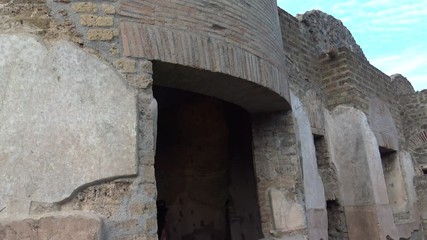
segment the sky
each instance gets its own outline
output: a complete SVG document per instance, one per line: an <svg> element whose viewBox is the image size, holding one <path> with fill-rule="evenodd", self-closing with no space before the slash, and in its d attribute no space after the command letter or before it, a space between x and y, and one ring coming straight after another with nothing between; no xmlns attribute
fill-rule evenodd
<svg viewBox="0 0 427 240"><path fill-rule="evenodd" d="M294 16L299 13L303 13L310 10L317 9L327 13L342 21L345 26L349 29L356 41L361 47L370 63L388 75L399 73L406 77L412 84L417 91L427 88L427 0L344 0L340 1L322 0L277 0L278 6Z"/></svg>

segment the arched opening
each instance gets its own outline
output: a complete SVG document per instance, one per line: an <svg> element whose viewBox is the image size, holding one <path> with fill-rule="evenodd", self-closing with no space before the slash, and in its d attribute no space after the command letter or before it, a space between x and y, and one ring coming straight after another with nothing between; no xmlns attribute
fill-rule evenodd
<svg viewBox="0 0 427 240"><path fill-rule="evenodd" d="M153 91L159 107L158 128L155 165L158 194L158 222L160 239L234 239L245 240L262 238L259 210L252 154L252 144L251 115L243 109L233 104L208 96L173 88L154 86Z"/></svg>
<svg viewBox="0 0 427 240"><path fill-rule="evenodd" d="M208 96L212 96L225 101L233 103L243 108L253 114L287 111L291 109L290 103L278 93L266 87L244 79L221 73L208 71L185 66L158 61L153 61L154 83L159 86L175 88L190 91ZM269 82L269 78L265 78L265 83Z"/></svg>

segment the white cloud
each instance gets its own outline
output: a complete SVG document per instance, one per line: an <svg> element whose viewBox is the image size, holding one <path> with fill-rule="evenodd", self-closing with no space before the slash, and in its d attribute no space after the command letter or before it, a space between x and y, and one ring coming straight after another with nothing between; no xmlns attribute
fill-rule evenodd
<svg viewBox="0 0 427 240"><path fill-rule="evenodd" d="M314 0L303 1L297 0L278 0L278 3L287 2L282 6L285 10L298 9L298 13L303 13L308 10L318 8L342 21L350 31L361 46L371 63L389 75L396 73L400 73L408 78L413 84L416 89L420 90L427 87L427 48L423 40L427 38L427 4L427 0L404 0L400 1L390 0L344 0L340 1Z"/></svg>
<svg viewBox="0 0 427 240"><path fill-rule="evenodd" d="M407 49L403 52L392 56L379 57L371 61L371 64L375 66L389 75L399 73L408 78L409 81L411 81L415 89L418 90L427 89L427 50L422 48L412 47L414 48Z"/></svg>
<svg viewBox="0 0 427 240"><path fill-rule="evenodd" d="M349 1L337 3L332 6L332 9L333 13L338 14L344 14L348 12L350 8L351 9L354 9L358 4L357 0L347 0Z"/></svg>

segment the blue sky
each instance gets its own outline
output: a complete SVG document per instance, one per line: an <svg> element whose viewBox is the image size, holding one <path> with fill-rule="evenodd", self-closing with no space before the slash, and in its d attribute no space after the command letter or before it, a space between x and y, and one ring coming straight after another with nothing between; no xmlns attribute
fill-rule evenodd
<svg viewBox="0 0 427 240"><path fill-rule="evenodd" d="M400 73L409 79L416 90L427 89L427 0L349 0L341 1L319 0L277 0L279 7L293 15L314 9L318 9L329 14L342 21L347 28L351 31L356 41L361 47L370 62L379 69L389 75L396 73Z"/></svg>

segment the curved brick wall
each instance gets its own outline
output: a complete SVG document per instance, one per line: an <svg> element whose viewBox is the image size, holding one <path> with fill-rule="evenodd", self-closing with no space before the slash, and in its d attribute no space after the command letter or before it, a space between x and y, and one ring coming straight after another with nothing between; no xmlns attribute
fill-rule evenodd
<svg viewBox="0 0 427 240"><path fill-rule="evenodd" d="M125 56L152 59L223 73L248 80L268 88L279 94L289 101L289 94L288 85L284 71L282 42L276 3L275 0L240 1L232 0L122 0L119 5L120 29Z"/></svg>
<svg viewBox="0 0 427 240"><path fill-rule="evenodd" d="M400 102L402 105L404 116L403 114L405 124L404 129L405 135L408 141L407 142L409 148L414 151L419 152L427 146L427 91L425 90L418 93L400 96ZM426 152L424 149L422 152Z"/></svg>

